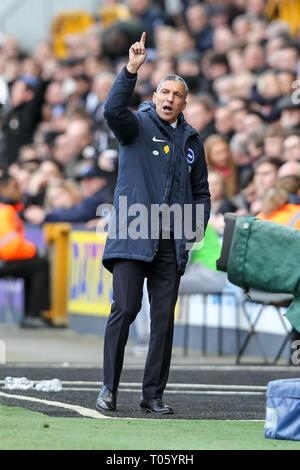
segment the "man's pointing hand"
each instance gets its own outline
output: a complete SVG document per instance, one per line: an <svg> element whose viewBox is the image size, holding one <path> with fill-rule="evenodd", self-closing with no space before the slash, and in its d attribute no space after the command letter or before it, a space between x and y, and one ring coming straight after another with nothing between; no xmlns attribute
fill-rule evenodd
<svg viewBox="0 0 300 470"><path fill-rule="evenodd" d="M141 37L140 42L137 42L130 47L129 54L129 61L127 65L127 70L131 73L135 74L146 60L147 56L146 47L145 49L146 34L144 31Z"/></svg>

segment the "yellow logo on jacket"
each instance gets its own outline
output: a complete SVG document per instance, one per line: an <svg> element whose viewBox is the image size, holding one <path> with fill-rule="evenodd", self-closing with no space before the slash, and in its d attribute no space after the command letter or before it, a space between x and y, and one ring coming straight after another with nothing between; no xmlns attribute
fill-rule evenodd
<svg viewBox="0 0 300 470"><path fill-rule="evenodd" d="M165 147L164 145L164 150L165 154L168 154L170 150L170 148L167 144Z"/></svg>

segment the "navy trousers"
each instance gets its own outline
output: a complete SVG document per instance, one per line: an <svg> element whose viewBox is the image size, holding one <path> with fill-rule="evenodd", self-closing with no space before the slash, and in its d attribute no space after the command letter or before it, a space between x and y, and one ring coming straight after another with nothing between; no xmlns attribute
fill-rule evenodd
<svg viewBox="0 0 300 470"><path fill-rule="evenodd" d="M151 324L149 346L144 372L142 388L144 398L161 398L168 379L171 359L174 327L174 313L180 280L180 275L177 270L177 266L174 239L160 239L157 255L151 263L134 260L116 260L113 269L113 301L109 318L107 322L104 343L104 385L113 392L117 390L123 365L124 353L128 337L130 325L135 319L141 307L143 292L144 279L147 278L147 286L149 295Z"/></svg>

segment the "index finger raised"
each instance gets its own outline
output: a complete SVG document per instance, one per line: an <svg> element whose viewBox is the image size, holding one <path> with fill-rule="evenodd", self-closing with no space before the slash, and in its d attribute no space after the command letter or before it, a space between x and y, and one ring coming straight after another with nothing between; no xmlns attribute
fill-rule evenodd
<svg viewBox="0 0 300 470"><path fill-rule="evenodd" d="M144 45L145 45L146 38L146 34L144 31L143 34L142 34L140 42Z"/></svg>

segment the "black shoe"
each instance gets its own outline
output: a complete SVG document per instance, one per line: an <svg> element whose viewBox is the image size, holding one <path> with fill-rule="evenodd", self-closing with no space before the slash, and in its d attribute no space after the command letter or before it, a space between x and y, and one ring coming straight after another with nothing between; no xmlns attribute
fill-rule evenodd
<svg viewBox="0 0 300 470"><path fill-rule="evenodd" d="M20 324L20 327L23 328L29 328L33 329L40 328L46 328L49 326L46 321L39 317L35 317L27 316L29 317L24 317Z"/></svg>
<svg viewBox="0 0 300 470"><path fill-rule="evenodd" d="M149 412L154 412L162 414L173 414L174 410L169 406L164 404L163 400L161 399L147 399L143 398L140 403L140 407L148 411Z"/></svg>
<svg viewBox="0 0 300 470"><path fill-rule="evenodd" d="M105 386L103 386L99 394L96 404L96 408L98 411L107 410L116 410L117 392L112 392Z"/></svg>

